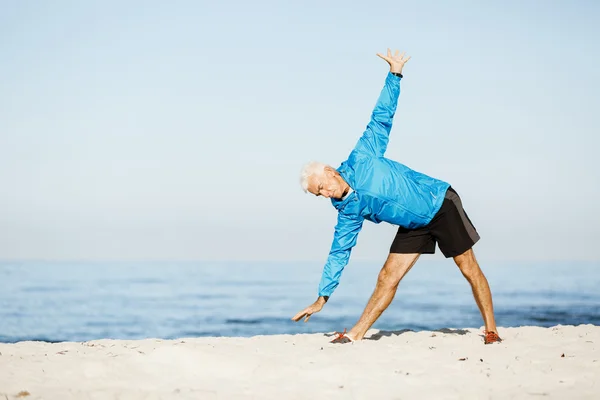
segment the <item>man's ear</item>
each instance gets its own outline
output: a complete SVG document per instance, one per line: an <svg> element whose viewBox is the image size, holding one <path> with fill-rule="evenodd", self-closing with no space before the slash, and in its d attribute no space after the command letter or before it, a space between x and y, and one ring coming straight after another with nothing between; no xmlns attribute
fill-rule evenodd
<svg viewBox="0 0 600 400"><path fill-rule="evenodd" d="M333 168L329 166L325 166L324 169L325 173L331 176L333 176L337 173L336 172Z"/></svg>

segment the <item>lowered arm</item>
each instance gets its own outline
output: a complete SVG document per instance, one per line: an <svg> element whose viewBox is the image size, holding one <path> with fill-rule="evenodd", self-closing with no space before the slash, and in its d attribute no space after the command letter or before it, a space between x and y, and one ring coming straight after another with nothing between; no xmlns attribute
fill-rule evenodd
<svg viewBox="0 0 600 400"><path fill-rule="evenodd" d="M357 237L361 229L364 220L360 217L356 219L340 213L338 215L338 222L335 228L334 236L329 255L326 263L324 267L318 290L320 297L329 297L334 291L338 285L341 277L342 272L349 260L352 248L357 244Z"/></svg>

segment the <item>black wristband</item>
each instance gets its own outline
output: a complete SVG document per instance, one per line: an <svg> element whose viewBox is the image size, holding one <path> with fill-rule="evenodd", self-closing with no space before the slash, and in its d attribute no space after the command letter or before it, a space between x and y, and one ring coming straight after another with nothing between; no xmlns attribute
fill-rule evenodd
<svg viewBox="0 0 600 400"><path fill-rule="evenodd" d="M395 72L391 72L392 74L400 78L403 78L403 75L400 73Z"/></svg>

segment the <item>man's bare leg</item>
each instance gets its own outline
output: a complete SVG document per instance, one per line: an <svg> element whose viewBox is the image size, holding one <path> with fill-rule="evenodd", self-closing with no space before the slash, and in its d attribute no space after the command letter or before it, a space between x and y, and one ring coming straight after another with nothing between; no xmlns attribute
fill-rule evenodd
<svg viewBox="0 0 600 400"><path fill-rule="evenodd" d="M412 267L417 260L420 254L402 254L390 253L382 269L379 274L376 287L362 315L357 323L346 335L353 340L361 340L369 329L389 305L394 298L399 282Z"/></svg>
<svg viewBox="0 0 600 400"><path fill-rule="evenodd" d="M473 250L471 249L460 255L453 258L464 276L471 285L475 300L478 306L484 322L486 331L498 332L497 331L494 315L491 291L487 280L480 268L476 260Z"/></svg>

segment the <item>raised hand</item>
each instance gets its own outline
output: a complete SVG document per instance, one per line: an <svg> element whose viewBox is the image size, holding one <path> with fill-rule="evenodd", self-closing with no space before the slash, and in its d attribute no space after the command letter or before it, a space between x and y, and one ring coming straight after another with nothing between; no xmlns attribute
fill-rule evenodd
<svg viewBox="0 0 600 400"><path fill-rule="evenodd" d="M402 68L403 70L404 65L411 57L409 56L405 58L405 52L400 53L398 49L393 56L389 47L387 50L387 57L377 52L377 56L378 56L388 62L390 66L390 71L394 73L402 73Z"/></svg>

